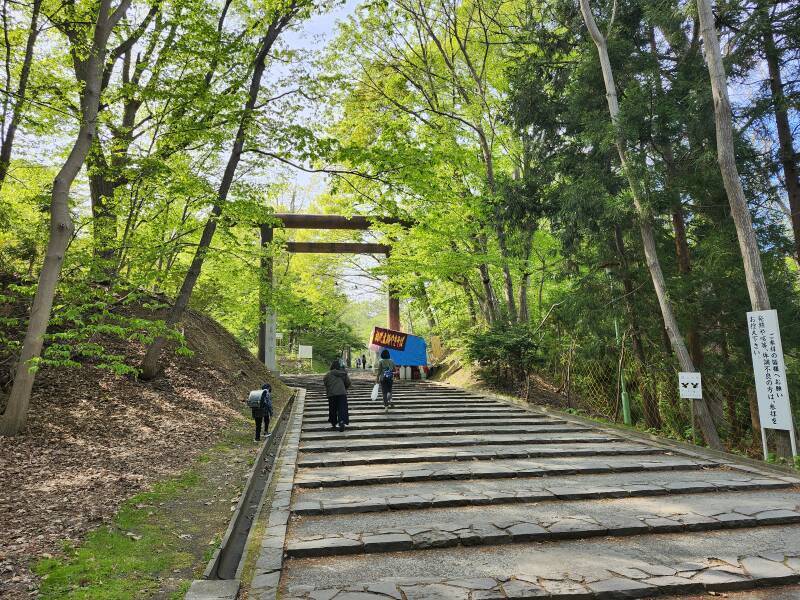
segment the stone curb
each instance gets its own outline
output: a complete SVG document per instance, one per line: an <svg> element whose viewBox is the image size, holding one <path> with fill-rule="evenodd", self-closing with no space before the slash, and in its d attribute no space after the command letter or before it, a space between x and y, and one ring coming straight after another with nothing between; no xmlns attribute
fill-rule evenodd
<svg viewBox="0 0 800 600"><path fill-rule="evenodd" d="M292 509L293 514L307 516L336 515L405 510L510 504L570 500L592 500L662 496L673 494L699 494L713 492L758 491L785 489L793 486L789 482L777 480L753 480L752 482L714 481L681 482L673 485L641 484L582 489L572 486L519 490L515 493L460 494L454 493L426 496L417 495L355 499L346 497L339 502L331 501L303 500L296 502Z"/></svg>
<svg viewBox="0 0 800 600"><path fill-rule="evenodd" d="M300 387L295 404L295 410L282 452L280 469L270 508L266 531L262 539L253 577L249 585L248 600L276 600L282 570L285 541L290 513L291 498L296 467L297 455L304 409L305 391Z"/></svg>
<svg viewBox="0 0 800 600"><path fill-rule="evenodd" d="M773 557L751 556L703 563L689 563L668 567L664 565L639 565L635 568L620 569L623 573L611 572L612 577L590 580L548 579L522 573L506 579L483 578L444 580L418 580L399 577L373 584L353 585L341 588L316 589L310 586L294 586L282 600L524 600L532 598L546 598L552 600L613 600L650 597L671 594L688 594L742 590L768 586L791 584L800 581L800 556Z"/></svg>
<svg viewBox="0 0 800 600"><path fill-rule="evenodd" d="M492 546L516 543L545 542L608 536L619 537L650 534L682 533L773 525L789 525L800 524L800 513L783 508L772 508L750 515L733 511L721 512L713 516L691 513L668 518L658 514L644 515L609 525L588 517L565 517L553 523L520 521L512 523L455 523L445 529L440 527L383 530L375 532L353 532L313 539L298 539L287 546L287 555L293 558L302 558L349 554L363 554L472 546Z"/></svg>

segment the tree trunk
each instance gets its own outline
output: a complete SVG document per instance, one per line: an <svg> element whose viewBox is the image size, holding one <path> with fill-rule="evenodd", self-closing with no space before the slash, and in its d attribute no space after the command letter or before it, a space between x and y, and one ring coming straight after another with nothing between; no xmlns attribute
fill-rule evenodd
<svg viewBox="0 0 800 600"><path fill-rule="evenodd" d="M764 31L763 37L765 58L768 66L770 86L779 144L779 157L783 170L789 205L790 217L794 238L796 258L800 264L800 177L793 142L780 66L781 57L775 43L772 27L765 7L761 7L764 14L761 25Z"/></svg>
<svg viewBox="0 0 800 600"><path fill-rule="evenodd" d="M528 293L530 285L530 279L531 275L529 262L535 229L531 228L526 234L523 261L524 267L520 283L519 298L519 310L518 321L521 323L528 323L530 318L528 303Z"/></svg>
<svg viewBox="0 0 800 600"><path fill-rule="evenodd" d="M502 269L506 302L510 321L514 323L517 319L517 311L514 291L513 280L508 263L509 256L504 222L496 202L496 197L497 190L494 173L493 157L488 142L482 128L478 127L479 138L487 173L487 182L489 190L493 197L492 199L494 226L503 263Z"/></svg>
<svg viewBox="0 0 800 600"><path fill-rule="evenodd" d="M97 119L100 97L100 86L108 39L115 25L127 11L131 0L122 0L118 8L111 13L111 0L100 0L91 46L84 62L77 64L76 74L83 85L81 97L81 123L74 143L68 157L53 181L50 211L51 216L50 233L45 259L42 267L20 356L16 369L15 379L5 412L0 420L0 434L13 435L21 431L25 426L35 374L36 361L40 357L65 253L74 229L69 210L69 193L72 185L85 160L96 132Z"/></svg>
<svg viewBox="0 0 800 600"><path fill-rule="evenodd" d="M727 89L727 80L714 21L710 0L697 0L698 13L714 101L718 162L731 209L731 214L736 228L752 310L757 311L770 309L770 302L762 267L760 253L736 163L731 109ZM784 456L789 446L787 436L781 431L777 436L779 454ZM757 405L751 405L751 409L757 409Z"/></svg>
<svg viewBox="0 0 800 600"><path fill-rule="evenodd" d="M709 0L697 0L698 11L714 102L718 160L723 181L728 197L732 215L737 232L752 309L757 311L770 309L770 303L762 268L760 254L736 163L732 123L732 116L727 89L727 81L714 22L714 18Z"/></svg>
<svg viewBox="0 0 800 600"><path fill-rule="evenodd" d="M113 182L109 180L109 168L99 140L95 136L87 158L87 164L92 214L92 233L94 262L92 266L92 279L99 282L109 282L112 278L112 274L115 269L117 214L116 207L113 206L115 187Z"/></svg>
<svg viewBox="0 0 800 600"><path fill-rule="evenodd" d="M588 30L597 47L604 80L611 121L616 130L616 143L621 165L629 184L639 221L639 227L644 249L645 257L670 341L683 371L696 371L682 337L669 299L663 274L658 257L651 215L641 201L640 183L636 178L627 160L626 142L618 126L619 108L613 74L605 39L598 29L587 0L580 0L581 11ZM721 449L722 445L707 406L704 400L697 400L695 404L695 411L707 444L712 448Z"/></svg>
<svg viewBox="0 0 800 600"><path fill-rule="evenodd" d="M467 306L471 324L474 326L478 324L477 309L475 305L475 301L472 292L467 285L464 289L467 301Z"/></svg>
<svg viewBox="0 0 800 600"><path fill-rule="evenodd" d="M27 88L33 57L36 40L39 34L38 23L42 0L34 0L32 7L32 13L23 62L17 87L14 107L9 125L0 150L0 190L7 175L10 164L15 136L17 130L22 117L27 92ZM6 82L9 87L11 82Z"/></svg>
<svg viewBox="0 0 800 600"><path fill-rule="evenodd" d="M499 314L499 309L497 300L491 280L489 269L487 264L483 262L478 265L478 269L486 301L486 312L487 322L491 324L497 321ZM485 255L488 252L485 238L476 235L474 241L476 244L478 251Z"/></svg>
<svg viewBox="0 0 800 600"><path fill-rule="evenodd" d="M632 332L631 338L634 354L637 359L636 371L643 407L646 425L650 428L661 428L661 419L657 400L650 387L646 376L647 360L643 344L641 340L641 334L635 309L633 303L634 286L631 280L628 260L621 228L618 224L614 226L614 245L620 259L621 267L620 273L623 284L625 306Z"/></svg>
<svg viewBox="0 0 800 600"><path fill-rule="evenodd" d="M423 310L430 330L432 331L436 328L437 324L424 281L420 279L418 282L419 297L423 305Z"/></svg>
<svg viewBox="0 0 800 600"><path fill-rule="evenodd" d="M166 320L166 325L171 328L180 322L187 307L194 287L198 279L212 240L244 149L247 131L260 91L268 54L281 32L295 14L296 5L293 1L286 13L276 18L271 24L257 47L247 100L239 120L238 128L210 218L206 222L194 257L179 292ZM149 345L141 366L143 379L147 380L155 378L161 370L161 354L167 341L165 337L159 336Z"/></svg>

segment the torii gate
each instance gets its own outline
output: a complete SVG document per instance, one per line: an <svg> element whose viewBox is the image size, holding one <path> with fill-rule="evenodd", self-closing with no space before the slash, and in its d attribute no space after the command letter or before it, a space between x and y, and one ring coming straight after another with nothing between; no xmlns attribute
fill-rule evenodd
<svg viewBox="0 0 800 600"><path fill-rule="evenodd" d="M372 222L409 225L398 218L354 216L348 217L332 215L279 213L273 216L282 222L284 228L297 229L368 230ZM383 254L389 256L391 249L389 245L373 243L361 243L287 242L287 251L295 253L328 253ZM265 322L260 324L259 337L258 358L270 369L276 372L276 313L262 301L260 311L265 317ZM395 330L400 330L400 314L399 301L390 288L388 296L388 328ZM273 286L273 258L264 256L261 262L261 267L269 286ZM273 241L273 226L265 224L260 226L262 249Z"/></svg>

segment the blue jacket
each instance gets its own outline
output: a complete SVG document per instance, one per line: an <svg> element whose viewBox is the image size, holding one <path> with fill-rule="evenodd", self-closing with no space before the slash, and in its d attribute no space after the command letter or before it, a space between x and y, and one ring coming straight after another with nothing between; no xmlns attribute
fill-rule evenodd
<svg viewBox="0 0 800 600"><path fill-rule="evenodd" d="M270 416L274 415L273 414L273 407L271 399L271 388L269 389L265 389L262 391L261 402L261 409L267 411ZM269 392L269 395L265 393L265 392Z"/></svg>

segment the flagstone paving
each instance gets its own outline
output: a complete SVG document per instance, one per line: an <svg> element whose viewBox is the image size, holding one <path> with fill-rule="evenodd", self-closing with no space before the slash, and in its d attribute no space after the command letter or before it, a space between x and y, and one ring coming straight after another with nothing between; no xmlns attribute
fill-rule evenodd
<svg viewBox="0 0 800 600"><path fill-rule="evenodd" d="M342 434L326 423L327 405L319 376L289 379L307 391L288 437L290 464L282 467L281 502L273 507L248 598L322 600L479 600L537 598L683 598L716 592L759 589L757 598L770 598L763 586L775 586L775 599L800 598L800 481L791 475L692 452L516 406L454 388L423 382L396 382L395 404L387 415L378 402L370 402L371 377L355 378L350 405L351 426Z"/></svg>

